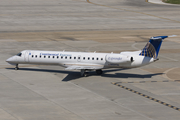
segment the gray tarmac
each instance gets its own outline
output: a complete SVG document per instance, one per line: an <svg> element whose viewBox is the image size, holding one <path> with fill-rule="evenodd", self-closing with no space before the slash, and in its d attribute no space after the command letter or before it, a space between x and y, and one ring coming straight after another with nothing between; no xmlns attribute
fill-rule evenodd
<svg viewBox="0 0 180 120"><path fill-rule="evenodd" d="M60 0L30 0L0 0L0 66L0 120L93 120L171 120L180 120L180 63L180 19L180 6L159 5L148 3L143 0L92 0L88 1L82 0L68 0L64 1ZM88 77L80 77L79 71L65 71L63 67L57 66L29 65L21 65L18 71L14 70L14 67L5 62L6 59L26 49L35 50L51 50L82 51L91 52L95 51L100 52L115 52L139 50L143 48L151 36L164 35L172 35L174 34L179 35L173 38L169 38L164 41L159 56L160 60L152 64L140 68L130 69L105 69L103 74L99 76L94 72L90 72Z"/></svg>

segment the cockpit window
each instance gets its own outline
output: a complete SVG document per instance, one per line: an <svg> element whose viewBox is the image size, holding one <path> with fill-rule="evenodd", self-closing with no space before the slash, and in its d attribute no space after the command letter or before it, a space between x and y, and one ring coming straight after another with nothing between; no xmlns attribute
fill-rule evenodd
<svg viewBox="0 0 180 120"><path fill-rule="evenodd" d="M19 53L16 55L21 57L22 53Z"/></svg>

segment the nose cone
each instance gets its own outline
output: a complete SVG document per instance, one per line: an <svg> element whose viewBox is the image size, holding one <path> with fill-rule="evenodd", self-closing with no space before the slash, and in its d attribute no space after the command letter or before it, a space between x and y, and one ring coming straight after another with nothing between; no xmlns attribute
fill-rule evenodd
<svg viewBox="0 0 180 120"><path fill-rule="evenodd" d="M12 57L9 58L5 61L8 62L8 63L12 61Z"/></svg>
<svg viewBox="0 0 180 120"><path fill-rule="evenodd" d="M9 64L16 63L17 62L15 56L9 58L5 61L9 63L11 63Z"/></svg>

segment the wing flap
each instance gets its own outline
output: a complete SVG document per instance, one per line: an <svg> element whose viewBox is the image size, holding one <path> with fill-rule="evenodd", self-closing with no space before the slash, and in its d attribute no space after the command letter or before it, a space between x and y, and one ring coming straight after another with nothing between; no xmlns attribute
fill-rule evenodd
<svg viewBox="0 0 180 120"><path fill-rule="evenodd" d="M79 70L83 69L92 70L102 69L104 67L98 66L70 66L64 69L67 70Z"/></svg>

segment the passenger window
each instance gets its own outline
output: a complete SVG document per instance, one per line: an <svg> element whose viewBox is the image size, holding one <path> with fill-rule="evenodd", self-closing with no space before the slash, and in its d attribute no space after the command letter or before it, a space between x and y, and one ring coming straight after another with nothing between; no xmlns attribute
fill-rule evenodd
<svg viewBox="0 0 180 120"><path fill-rule="evenodd" d="M80 59L80 57L77 58Z"/></svg>
<svg viewBox="0 0 180 120"><path fill-rule="evenodd" d="M46 58L46 56L43 57Z"/></svg>
<svg viewBox="0 0 180 120"><path fill-rule="evenodd" d="M83 57L83 60L85 60L85 57Z"/></svg>
<svg viewBox="0 0 180 120"><path fill-rule="evenodd" d="M19 53L16 55L21 57L22 53Z"/></svg>
<svg viewBox="0 0 180 120"><path fill-rule="evenodd" d="M91 59L94 60L94 57Z"/></svg>
<svg viewBox="0 0 180 120"><path fill-rule="evenodd" d="M59 57L60 56L57 56L57 60Z"/></svg>
<svg viewBox="0 0 180 120"><path fill-rule="evenodd" d="M37 58L37 54L35 57Z"/></svg>
<svg viewBox="0 0 180 120"><path fill-rule="evenodd" d="M90 60L89 56L88 59L89 60Z"/></svg>
<svg viewBox="0 0 180 120"><path fill-rule="evenodd" d="M76 59L76 57L73 58Z"/></svg>
<svg viewBox="0 0 180 120"><path fill-rule="evenodd" d="M98 61L98 58L97 59Z"/></svg>
<svg viewBox="0 0 180 120"><path fill-rule="evenodd" d="M53 57L54 59L54 56Z"/></svg>
<svg viewBox="0 0 180 120"><path fill-rule="evenodd" d="M50 56L47 57L50 58Z"/></svg>
<svg viewBox="0 0 180 120"><path fill-rule="evenodd" d="M67 57L64 58L67 59Z"/></svg>
<svg viewBox="0 0 180 120"><path fill-rule="evenodd" d="M63 56L61 56L61 59L63 59Z"/></svg>
<svg viewBox="0 0 180 120"><path fill-rule="evenodd" d="M39 57L41 58L41 54Z"/></svg>
<svg viewBox="0 0 180 120"><path fill-rule="evenodd" d="M32 55L32 59L34 56L35 55Z"/></svg>
<svg viewBox="0 0 180 120"><path fill-rule="evenodd" d="M103 60L103 58L100 59Z"/></svg>
<svg viewBox="0 0 180 120"><path fill-rule="evenodd" d="M71 57L70 58L71 60Z"/></svg>

